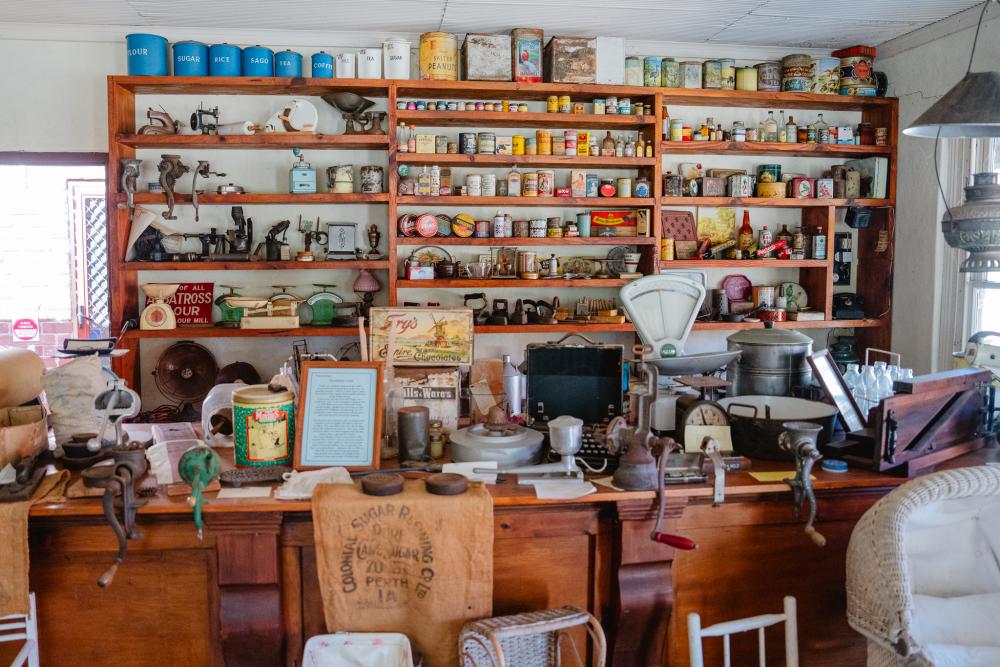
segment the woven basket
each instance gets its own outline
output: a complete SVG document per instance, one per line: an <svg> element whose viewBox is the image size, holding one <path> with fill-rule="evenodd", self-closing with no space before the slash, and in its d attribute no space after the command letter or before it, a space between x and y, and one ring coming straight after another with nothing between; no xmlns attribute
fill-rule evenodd
<svg viewBox="0 0 1000 667"><path fill-rule="evenodd" d="M459 650L464 667L557 667L561 664L560 655L560 640L566 629L581 626L585 627L594 644L597 667L604 667L606 655L606 640L601 626L591 614L568 606L561 608L486 619L469 623L464 626L459 639ZM572 649L581 665L580 654L571 642Z"/></svg>

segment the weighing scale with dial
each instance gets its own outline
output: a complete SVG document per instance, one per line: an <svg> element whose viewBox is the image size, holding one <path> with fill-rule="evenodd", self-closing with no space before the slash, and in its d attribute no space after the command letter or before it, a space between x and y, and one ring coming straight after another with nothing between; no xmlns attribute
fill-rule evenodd
<svg viewBox="0 0 1000 667"><path fill-rule="evenodd" d="M299 308L300 320L305 324L313 326L331 326L337 316L338 305L344 303L344 298L332 291L334 284L313 284L321 290L308 298Z"/></svg>

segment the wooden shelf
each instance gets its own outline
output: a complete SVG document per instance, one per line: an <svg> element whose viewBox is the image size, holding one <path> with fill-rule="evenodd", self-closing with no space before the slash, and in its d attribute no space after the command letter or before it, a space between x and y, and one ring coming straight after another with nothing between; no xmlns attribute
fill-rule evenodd
<svg viewBox="0 0 1000 667"><path fill-rule="evenodd" d="M891 199L807 199L785 198L743 198L721 197L663 197L659 200L662 206L750 207L769 208L799 208L860 206L883 207L895 205Z"/></svg>
<svg viewBox="0 0 1000 667"><path fill-rule="evenodd" d="M549 95L570 95L574 102L585 101L612 96L635 98L652 98L660 89L633 86L594 84L540 83L481 81L397 80L392 82L396 88L398 99L426 100L431 99L439 100L448 98L478 100L500 100L507 99L523 101L538 100L546 100Z"/></svg>
<svg viewBox="0 0 1000 667"><path fill-rule="evenodd" d="M221 194L208 193L199 195L199 205L281 204L327 204L388 203L389 193L368 194L362 193L339 194L333 193L298 194L284 193L263 193ZM150 193L135 193L134 200L136 204L153 204L166 205L165 195ZM175 198L176 205L188 205L192 203L191 195L176 193ZM115 198L116 203L123 203L127 200L123 193L116 193Z"/></svg>
<svg viewBox="0 0 1000 667"><path fill-rule="evenodd" d="M427 245L476 246L554 246L577 245L654 245L657 240L653 237L584 237L534 238L528 237L502 238L420 237L396 237L396 245L418 246Z"/></svg>
<svg viewBox="0 0 1000 667"><path fill-rule="evenodd" d="M835 110L862 111L872 109L889 109L895 107L898 99L886 97L869 97L807 93L722 90L670 88L647 89L663 93L663 103L668 106L674 105L680 106L744 107L786 109Z"/></svg>
<svg viewBox="0 0 1000 667"><path fill-rule="evenodd" d="M283 133L223 136L213 135L149 135L121 134L116 137L117 141L123 145L139 149L193 148L212 149L288 149L292 148L315 149L375 149L386 150L388 146L388 135L344 134L336 135Z"/></svg>
<svg viewBox="0 0 1000 667"><path fill-rule="evenodd" d="M831 320L774 322L774 328L797 329L820 329L843 328L875 328L883 326L884 321L877 319L862 319L860 320ZM693 330L710 331L725 331L764 328L764 322L752 322L731 323L725 322L696 322L693 326Z"/></svg>
<svg viewBox="0 0 1000 667"><path fill-rule="evenodd" d="M532 155L454 154L445 154L397 153L396 158L399 163L419 164L464 165L476 166L481 165L501 166L522 165L558 167L568 168L581 166L588 167L622 168L651 167L656 163L657 157L623 157Z"/></svg>
<svg viewBox="0 0 1000 667"><path fill-rule="evenodd" d="M697 154L715 154L738 155L738 154L842 158L858 158L873 155L885 156L892 154L891 146L860 145L846 144L842 145L822 144L718 141L703 141L681 142L660 142L660 154L692 155Z"/></svg>
<svg viewBox="0 0 1000 667"><path fill-rule="evenodd" d="M195 327L180 327L168 330L130 330L123 336L127 339L192 339L215 338L264 337L291 337L330 336L357 337L358 331L357 326L349 327L335 327L305 326L287 329L245 329L210 326L199 326Z"/></svg>
<svg viewBox="0 0 1000 667"><path fill-rule="evenodd" d="M441 111L397 110L396 115L397 119L420 127L499 127L522 128L567 128L631 129L655 124L655 115L617 115L575 114L544 112L529 112Z"/></svg>
<svg viewBox="0 0 1000 667"><path fill-rule="evenodd" d="M395 198L398 205L449 206L518 207L559 207L572 206L592 208L620 208L651 207L656 205L656 198L582 197L481 197L459 196L399 196Z"/></svg>
<svg viewBox="0 0 1000 667"><path fill-rule="evenodd" d="M595 279L542 279L532 280L510 279L449 279L415 280L397 279L396 284L397 289L482 288L508 289L513 288L552 289L581 288L606 288L623 286L631 281L623 279Z"/></svg>
<svg viewBox="0 0 1000 667"><path fill-rule="evenodd" d="M580 333L635 333L634 325L628 322L621 324L583 324L568 322L560 322L553 325L538 324L516 325L481 325L475 327L475 334L515 334L552 332L553 333L569 332Z"/></svg>
<svg viewBox="0 0 1000 667"><path fill-rule="evenodd" d="M181 95L248 95L318 96L339 91L348 91L367 96L387 97L390 81L382 79L333 79L262 77L192 77L170 76L108 76L108 84L135 94L146 95L176 94Z"/></svg>
<svg viewBox="0 0 1000 667"><path fill-rule="evenodd" d="M390 265L389 260L317 260L310 262L286 261L268 261L260 260L250 262L228 261L162 262L127 262L122 265L122 271L201 271L224 270L315 270L324 269L337 270L372 269L388 269Z"/></svg>
<svg viewBox="0 0 1000 667"><path fill-rule="evenodd" d="M799 260L764 259L754 260L707 260L692 259L688 260L663 260L659 262L660 269L702 268L706 269L715 268L746 269L769 268L827 268L831 266L833 260L817 260L813 259Z"/></svg>

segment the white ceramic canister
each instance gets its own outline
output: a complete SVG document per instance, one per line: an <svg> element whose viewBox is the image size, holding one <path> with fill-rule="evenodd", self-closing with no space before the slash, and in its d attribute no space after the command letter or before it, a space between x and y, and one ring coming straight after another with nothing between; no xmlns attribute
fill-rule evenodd
<svg viewBox="0 0 1000 667"><path fill-rule="evenodd" d="M367 79L378 79L382 78L382 63L383 53L381 48L365 48L359 50L357 56L357 74L358 78Z"/></svg>
<svg viewBox="0 0 1000 667"><path fill-rule="evenodd" d="M384 79L411 79L411 73L411 42L400 38L389 38L382 43Z"/></svg>
<svg viewBox="0 0 1000 667"><path fill-rule="evenodd" d="M335 69L334 78L343 79L352 79L357 77L355 63L355 53L338 53L335 58Z"/></svg>

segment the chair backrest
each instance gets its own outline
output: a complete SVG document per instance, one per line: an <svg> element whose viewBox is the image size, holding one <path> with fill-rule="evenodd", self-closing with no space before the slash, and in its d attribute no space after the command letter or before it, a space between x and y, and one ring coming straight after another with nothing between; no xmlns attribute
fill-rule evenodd
<svg viewBox="0 0 1000 667"><path fill-rule="evenodd" d="M758 630L758 651L760 667L766 667L765 628L783 622L785 623L785 654L787 667L799 667L798 657L796 599L788 595L784 599L784 611L779 614L767 614L729 621L702 628L700 615L693 612L688 615L688 631L690 662L691 667L704 667L702 641L703 637L723 637L723 645L724 667L731 667L730 635L754 630Z"/></svg>
<svg viewBox="0 0 1000 667"><path fill-rule="evenodd" d="M37 640L37 627L33 620L35 617L35 603L34 594L29 594L29 612L27 615L17 614L0 616L0 642L4 642L28 640Z"/></svg>

